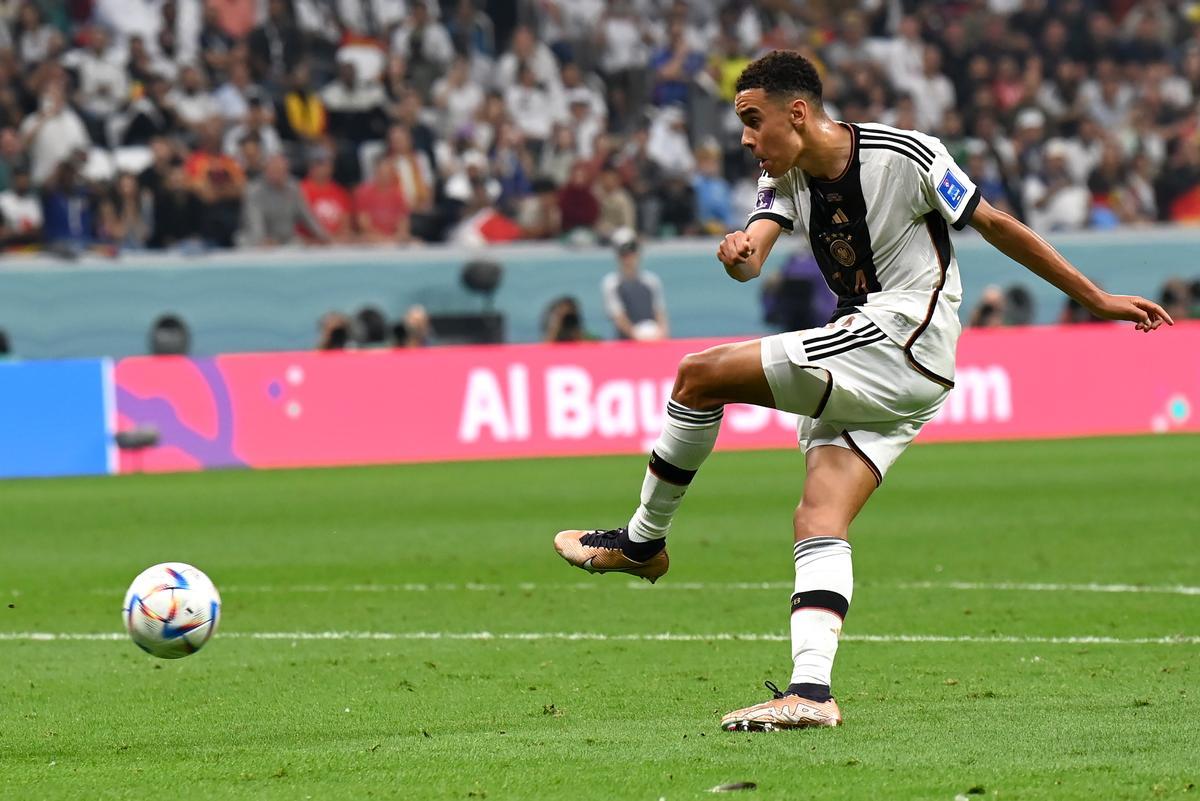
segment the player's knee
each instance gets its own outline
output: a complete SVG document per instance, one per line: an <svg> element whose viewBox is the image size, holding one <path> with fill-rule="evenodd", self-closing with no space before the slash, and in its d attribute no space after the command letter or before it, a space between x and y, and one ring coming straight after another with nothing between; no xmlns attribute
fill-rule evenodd
<svg viewBox="0 0 1200 801"><path fill-rule="evenodd" d="M709 392L712 378L715 374L714 365L716 358L712 349L706 351L686 355L679 364L672 396L674 401L690 409L705 409L713 405Z"/></svg>
<svg viewBox="0 0 1200 801"><path fill-rule="evenodd" d="M798 541L813 537L833 537L846 538L848 533L848 524L843 515L832 509L817 506L800 504L795 511L793 518L795 540Z"/></svg>

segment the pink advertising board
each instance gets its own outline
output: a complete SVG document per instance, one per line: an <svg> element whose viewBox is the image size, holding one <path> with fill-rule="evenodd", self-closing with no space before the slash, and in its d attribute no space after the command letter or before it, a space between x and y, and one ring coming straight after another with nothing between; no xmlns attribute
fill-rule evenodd
<svg viewBox="0 0 1200 801"><path fill-rule="evenodd" d="M242 354L209 358L141 357L121 360L116 366L117 430L150 425L160 432L160 446L136 454L122 453L121 470L167 471L242 466L255 468L646 452L657 434L677 362L684 354L718 343L717 339L661 342L463 347L411 350ZM939 417L925 428L919 441L1010 439L1200 430L1200 323L1187 323L1149 335L1111 324L966 331L959 346L957 384ZM795 417L769 410L738 406L728 408L718 447L729 449L795 447Z"/></svg>

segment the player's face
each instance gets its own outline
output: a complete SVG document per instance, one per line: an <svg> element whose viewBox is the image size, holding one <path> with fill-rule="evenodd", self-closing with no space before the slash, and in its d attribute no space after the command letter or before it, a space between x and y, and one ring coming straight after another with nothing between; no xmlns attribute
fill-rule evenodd
<svg viewBox="0 0 1200 801"><path fill-rule="evenodd" d="M806 117L807 105L800 101L789 102L770 97L761 89L755 88L739 92L735 98L735 111L744 124L741 141L742 145L748 148L759 162L759 167L772 177L779 177L793 167L802 149L802 143L796 126Z"/></svg>

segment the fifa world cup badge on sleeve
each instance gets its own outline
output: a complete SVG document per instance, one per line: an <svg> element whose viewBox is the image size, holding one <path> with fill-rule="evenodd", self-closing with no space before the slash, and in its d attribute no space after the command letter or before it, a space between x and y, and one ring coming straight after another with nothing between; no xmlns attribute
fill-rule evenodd
<svg viewBox="0 0 1200 801"><path fill-rule="evenodd" d="M950 208L956 210L960 204L965 194L965 188L948 168L939 184L938 189L939 194L944 198Z"/></svg>
<svg viewBox="0 0 1200 801"><path fill-rule="evenodd" d="M769 209L773 204L775 197L775 189L771 188L765 188L759 190L757 194L755 209L760 210Z"/></svg>

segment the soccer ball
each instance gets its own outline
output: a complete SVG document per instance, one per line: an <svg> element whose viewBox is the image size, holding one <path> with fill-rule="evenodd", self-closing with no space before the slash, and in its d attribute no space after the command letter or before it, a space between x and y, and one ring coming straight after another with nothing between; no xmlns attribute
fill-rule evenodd
<svg viewBox="0 0 1200 801"><path fill-rule="evenodd" d="M150 567L136 577L126 593L123 608L123 619L129 635L137 646L157 657L170 659L183 657L198 651L217 630L220 614L220 596L212 582L203 572L188 564L169 562Z"/></svg>

